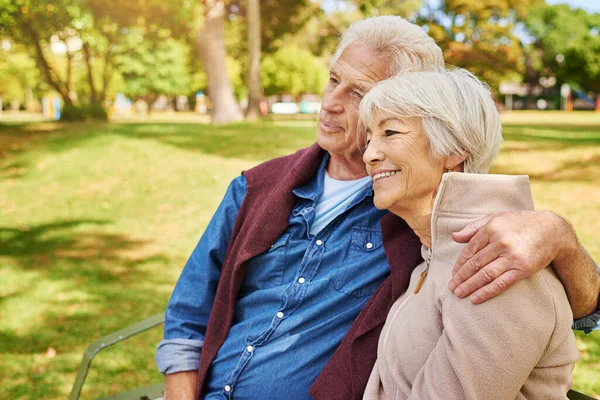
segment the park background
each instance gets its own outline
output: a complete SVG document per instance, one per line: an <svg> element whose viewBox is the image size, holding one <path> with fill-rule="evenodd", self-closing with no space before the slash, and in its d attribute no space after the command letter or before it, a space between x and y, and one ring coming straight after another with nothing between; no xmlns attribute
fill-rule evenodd
<svg viewBox="0 0 600 400"><path fill-rule="evenodd" d="M571 0L568 4L539 0L366 0L204 0L0 0L0 265L0 399L66 398L86 346L97 338L164 310L179 273L233 177L262 161L310 145L314 140L317 115L311 113L328 78L328 62L340 35L352 21L374 15L399 14L422 26L442 47L447 63L467 68L490 83L503 117L505 144L492 172L530 174L536 207L557 212L572 221L580 239L596 261L600 260L598 225L600 213L600 3L594 0ZM161 380L153 361L154 349L162 335L158 328L101 353L93 365L81 398L97 398ZM576 333L581 357L574 371L574 388L600 399L600 335ZM289 115L269 113L274 109Z"/></svg>

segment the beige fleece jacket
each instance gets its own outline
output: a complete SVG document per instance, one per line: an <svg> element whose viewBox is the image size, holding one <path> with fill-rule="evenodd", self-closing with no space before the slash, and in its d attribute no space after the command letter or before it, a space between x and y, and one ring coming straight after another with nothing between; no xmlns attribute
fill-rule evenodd
<svg viewBox="0 0 600 400"><path fill-rule="evenodd" d="M480 400L503 399L565 399L571 384L572 367L579 356L571 328L572 314L563 286L550 267L514 285L503 294L479 305L472 305L468 298L459 299L447 289L453 266L463 246L454 242L451 235L473 221L494 211L533 209L528 176L449 173L443 176L434 205L431 224L432 248L429 271L419 292L413 293L427 262L418 266L413 273L408 291L392 306L379 339L377 360L367 385L363 399L475 399ZM429 250L423 247L423 258L427 259Z"/></svg>

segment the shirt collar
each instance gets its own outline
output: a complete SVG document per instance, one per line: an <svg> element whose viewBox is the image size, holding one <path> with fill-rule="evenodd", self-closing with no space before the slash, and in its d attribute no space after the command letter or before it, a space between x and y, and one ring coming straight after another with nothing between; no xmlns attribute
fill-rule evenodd
<svg viewBox="0 0 600 400"><path fill-rule="evenodd" d="M330 157L329 153L326 153L322 159L316 175L306 184L292 190L293 194L300 198L306 199L312 201L313 205L317 202L324 190L324 183L325 173ZM372 181L369 184L365 186L355 198L351 202L348 206L349 208L363 201L367 196L373 196Z"/></svg>
<svg viewBox="0 0 600 400"><path fill-rule="evenodd" d="M310 200L314 203L316 202L323 192L324 188L324 179L326 167L330 158L329 152L325 154L321 162L316 175L306 184L292 190L292 193L298 197Z"/></svg>

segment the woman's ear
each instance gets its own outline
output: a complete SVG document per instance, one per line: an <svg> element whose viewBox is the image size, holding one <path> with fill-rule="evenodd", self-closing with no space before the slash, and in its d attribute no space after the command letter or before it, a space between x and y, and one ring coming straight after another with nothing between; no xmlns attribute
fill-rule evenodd
<svg viewBox="0 0 600 400"><path fill-rule="evenodd" d="M464 170L464 162L468 156L468 154L464 155L453 155L448 157L446 161L446 166L445 164L446 170L447 170L455 172L463 172Z"/></svg>

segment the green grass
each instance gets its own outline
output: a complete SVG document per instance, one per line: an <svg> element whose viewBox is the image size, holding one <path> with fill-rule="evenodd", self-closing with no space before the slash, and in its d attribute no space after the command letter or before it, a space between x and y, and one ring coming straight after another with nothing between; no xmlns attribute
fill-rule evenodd
<svg viewBox="0 0 600 400"><path fill-rule="evenodd" d="M218 128L200 124L154 123L63 124L48 122L0 124L0 313L0 398L21 399L56 399L68 396L84 347L97 338L163 310L182 267L232 178L262 160L289 153L314 141L314 120L240 124ZM600 118L588 112L585 124L559 119L557 125L544 124L528 125L527 117L512 113L505 128L506 144L493 172L527 173L532 176L534 196L539 209L552 209L570 218L586 248L600 261L597 237L600 206ZM95 398L161 380L153 361L154 350L163 333L158 328L101 353L93 364L82 398ZM575 370L575 389L600 395L600 335L596 333L586 337L578 334L578 346L583 355Z"/></svg>

